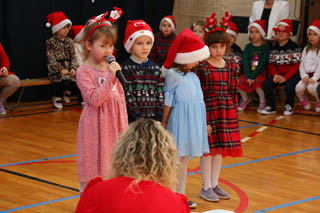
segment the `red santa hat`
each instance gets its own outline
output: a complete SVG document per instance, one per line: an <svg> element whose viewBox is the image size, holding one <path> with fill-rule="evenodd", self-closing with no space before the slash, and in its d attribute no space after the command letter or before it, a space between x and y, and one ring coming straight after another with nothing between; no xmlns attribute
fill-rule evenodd
<svg viewBox="0 0 320 213"><path fill-rule="evenodd" d="M69 24L71 28L72 23L66 16L63 12L59 11L57 11L50 14L46 17L47 19L46 27L52 27L52 34L54 34L65 27L68 23Z"/></svg>
<svg viewBox="0 0 320 213"><path fill-rule="evenodd" d="M76 43L80 42L81 38L83 34L84 29L84 25L73 25L70 30L69 34L70 36L74 41L74 42L78 42Z"/></svg>
<svg viewBox="0 0 320 213"><path fill-rule="evenodd" d="M274 29L277 29L279 25L284 25L286 29L286 31L292 35L292 29L293 29L292 25L292 21L289 19L282 19L282 20L278 22L278 23Z"/></svg>
<svg viewBox="0 0 320 213"><path fill-rule="evenodd" d="M151 37L153 44L154 38L154 36L151 28L145 21L141 20L128 20L125 32L124 45L125 48L128 53L130 53L131 49L132 46L134 42L138 37L146 35L147 36Z"/></svg>
<svg viewBox="0 0 320 213"><path fill-rule="evenodd" d="M229 22L229 28L225 31L228 33L234 36L235 37L239 36L238 35L238 29L236 24L232 22Z"/></svg>
<svg viewBox="0 0 320 213"><path fill-rule="evenodd" d="M174 32L176 28L176 24L174 16L166 16L164 17L163 17L160 23L159 28L161 32L161 26L163 22L163 21L167 21L170 25Z"/></svg>
<svg viewBox="0 0 320 213"><path fill-rule="evenodd" d="M308 27L307 32L308 34L309 30L313 30L314 31L319 35L320 35L320 20L314 20L310 26Z"/></svg>
<svg viewBox="0 0 320 213"><path fill-rule="evenodd" d="M266 36L266 20L256 20L248 26L248 30L250 33L250 28L252 27L256 27L259 31L263 38L267 37Z"/></svg>
<svg viewBox="0 0 320 213"><path fill-rule="evenodd" d="M173 63L184 64L188 64L204 60L204 59L209 58L210 54L209 49L201 40L199 37L188 28L187 28L179 34L175 39L169 48L166 60L164 64L164 68L169 69L172 65Z"/></svg>

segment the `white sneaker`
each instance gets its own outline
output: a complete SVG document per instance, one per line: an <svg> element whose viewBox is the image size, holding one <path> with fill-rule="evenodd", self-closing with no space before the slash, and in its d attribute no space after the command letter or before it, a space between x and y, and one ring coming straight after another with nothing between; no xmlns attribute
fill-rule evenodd
<svg viewBox="0 0 320 213"><path fill-rule="evenodd" d="M71 95L71 91L66 90L65 92L64 90L64 94L63 98L66 103L70 103L71 99L70 97Z"/></svg>
<svg viewBox="0 0 320 213"><path fill-rule="evenodd" d="M62 109L63 107L62 101L61 97L57 97L53 96L52 98L54 106L58 109Z"/></svg>
<svg viewBox="0 0 320 213"><path fill-rule="evenodd" d="M263 114L267 115L271 114L275 114L276 112L277 111L270 106L265 107L262 111L261 109L260 113Z"/></svg>
<svg viewBox="0 0 320 213"><path fill-rule="evenodd" d="M3 102L0 102L0 115L6 115L7 113L3 104Z"/></svg>
<svg viewBox="0 0 320 213"><path fill-rule="evenodd" d="M293 114L293 107L292 107L288 104L286 104L285 107L285 112L284 110L283 115L288 116Z"/></svg>

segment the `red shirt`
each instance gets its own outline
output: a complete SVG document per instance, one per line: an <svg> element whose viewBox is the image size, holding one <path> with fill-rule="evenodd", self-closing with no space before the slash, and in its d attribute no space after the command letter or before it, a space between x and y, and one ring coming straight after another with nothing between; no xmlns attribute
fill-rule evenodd
<svg viewBox="0 0 320 213"><path fill-rule="evenodd" d="M129 187L131 183L134 179L126 177L118 177L103 181L100 177L98 177L90 181L81 196L76 211L76 213L118 213L130 212L131 213L189 213L190 211L187 199L184 195L173 193L170 189L160 185L152 181L142 181L138 183L138 186Z"/></svg>
<svg viewBox="0 0 320 213"><path fill-rule="evenodd" d="M1 44L0 42L0 68L5 67L8 69L9 73L9 74L13 74L14 73L10 72L10 64L9 59L4 50L2 45Z"/></svg>

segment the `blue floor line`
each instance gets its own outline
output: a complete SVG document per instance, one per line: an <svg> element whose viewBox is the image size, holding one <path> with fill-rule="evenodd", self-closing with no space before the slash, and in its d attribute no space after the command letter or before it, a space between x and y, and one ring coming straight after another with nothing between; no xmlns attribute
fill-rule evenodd
<svg viewBox="0 0 320 213"><path fill-rule="evenodd" d="M63 158L72 157L76 156L76 154L70 154L72 155L68 155L53 157L45 158L41 159L28 161L13 163L0 165L0 169L1 167L14 166L22 164L29 163L39 162L47 160L51 160ZM239 126L240 130L242 128L247 128L261 125L263 124L250 124L252 125L248 125L240 127Z"/></svg>
<svg viewBox="0 0 320 213"><path fill-rule="evenodd" d="M24 206L16 208L0 211L0 213L7 213L20 210L30 208L39 206L53 203L58 202L59 202L72 199L77 198L81 197L79 196L81 195L74 195L76 196L67 197L59 199L48 201L43 202L29 205Z"/></svg>
<svg viewBox="0 0 320 213"><path fill-rule="evenodd" d="M0 169L2 167L12 166L28 163L39 162L48 160L52 160L57 159L71 157L76 156L76 154L73 154L69 155L59 156L46 158L35 160L27 161L15 163L6 164L0 165Z"/></svg>
<svg viewBox="0 0 320 213"><path fill-rule="evenodd" d="M315 200L320 199L320 196L316 196L316 197L309 198L297 201L284 204L283 204L276 206L260 210L256 211L253 212L255 213L262 213L268 211L270 211L282 208L287 207L298 204Z"/></svg>
<svg viewBox="0 0 320 213"><path fill-rule="evenodd" d="M244 126L240 126L239 129L246 128L254 127L257 126L262 125L264 124L256 123L258 124L253 124Z"/></svg>
<svg viewBox="0 0 320 213"><path fill-rule="evenodd" d="M237 166L245 165L247 164L259 162L267 160L276 159L276 158L285 157L289 156L303 153L313 151L320 150L320 147L315 148L309 149L294 152L290 153L283 154L270 157L263 158L255 160L243 162L235 164L226 165L221 167L222 169L225 168L229 168ZM188 173L188 175L192 175L200 173L200 171L195 171L197 172L192 172Z"/></svg>

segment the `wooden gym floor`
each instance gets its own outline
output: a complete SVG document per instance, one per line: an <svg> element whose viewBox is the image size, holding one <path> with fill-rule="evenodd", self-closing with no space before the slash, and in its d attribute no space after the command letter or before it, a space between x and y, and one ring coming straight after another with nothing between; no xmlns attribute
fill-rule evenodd
<svg viewBox="0 0 320 213"><path fill-rule="evenodd" d="M202 182L199 172L199 158L190 161L186 193L189 199L197 203L198 207L193 212L198 212L216 209L222 209L239 212L320 212L320 116L295 114L284 118L281 113L265 116L256 113L255 108L251 108L239 114L241 136L243 143L243 158L224 158L220 178L220 185L231 194L231 200L222 200L216 203L203 201L199 196ZM36 103L23 103L17 108L8 111L7 116L0 117L0 212L53 212L57 213L73 212L79 199L76 163L76 149L77 127L81 109L75 104L68 105L62 110L55 110L50 102L38 102Z"/></svg>

